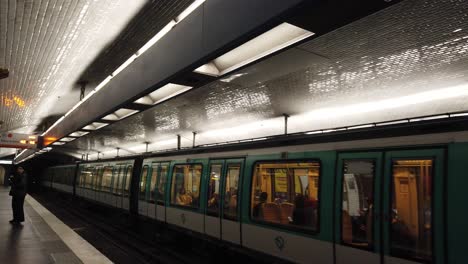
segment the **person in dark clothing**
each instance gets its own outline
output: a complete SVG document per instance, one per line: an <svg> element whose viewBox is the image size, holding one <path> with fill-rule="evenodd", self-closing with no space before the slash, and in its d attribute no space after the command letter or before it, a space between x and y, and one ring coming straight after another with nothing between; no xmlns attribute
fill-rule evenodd
<svg viewBox="0 0 468 264"><path fill-rule="evenodd" d="M259 197L259 203L254 206L253 211L253 217L263 217L263 215L260 215L262 206L265 202L266 203L268 197L268 193L264 192L262 192Z"/></svg>
<svg viewBox="0 0 468 264"><path fill-rule="evenodd" d="M24 221L24 214L23 207L25 198L27 191L27 175L22 167L18 167L16 173L10 177L9 181L11 185L10 195L12 196L13 219L9 222L13 224L18 224Z"/></svg>

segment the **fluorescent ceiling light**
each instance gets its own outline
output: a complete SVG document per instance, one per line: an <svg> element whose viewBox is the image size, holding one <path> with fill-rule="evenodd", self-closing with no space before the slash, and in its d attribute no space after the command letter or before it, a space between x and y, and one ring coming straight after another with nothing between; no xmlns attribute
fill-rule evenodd
<svg viewBox="0 0 468 264"><path fill-rule="evenodd" d="M108 123L94 122L90 124L82 128L82 129L87 130L97 130L110 124Z"/></svg>
<svg viewBox="0 0 468 264"><path fill-rule="evenodd" d="M179 15L176 18L176 22L179 23L190 14L197 8L206 1L204 0L196 0L187 8Z"/></svg>
<svg viewBox="0 0 468 264"><path fill-rule="evenodd" d="M361 125L349 127L346 128L349 130L355 129L370 128L376 126L373 124L368 124L366 125Z"/></svg>
<svg viewBox="0 0 468 264"><path fill-rule="evenodd" d="M103 80L99 85L95 87L94 92L96 92L103 88L107 83L109 83L112 78L112 76L109 76ZM92 95L90 92L89 96ZM84 101L86 100L81 100Z"/></svg>
<svg viewBox="0 0 468 264"><path fill-rule="evenodd" d="M455 117L468 116L468 113L458 113L454 114L451 114L450 117Z"/></svg>
<svg viewBox="0 0 468 264"><path fill-rule="evenodd" d="M69 137L80 137L85 135L89 133L90 132L81 131L78 131L74 132L70 134L69 133Z"/></svg>
<svg viewBox="0 0 468 264"><path fill-rule="evenodd" d="M135 101L134 103L146 105L154 105L160 103L180 94L189 90L193 88L194 87L177 84L169 83L164 86L145 96Z"/></svg>
<svg viewBox="0 0 468 264"><path fill-rule="evenodd" d="M310 36L314 35L314 33L288 23L283 23L264 33L236 48L215 59L209 63L202 66L196 69L195 72L210 75L219 76L225 74L262 58L266 56L296 43Z"/></svg>
<svg viewBox="0 0 468 264"><path fill-rule="evenodd" d="M448 115L436 115L438 116L433 116L418 118L414 118L410 119L410 122L415 122L422 121L433 120L438 119L447 118L450 116Z"/></svg>
<svg viewBox="0 0 468 264"><path fill-rule="evenodd" d="M382 126L390 125L401 124L410 122L407 120L398 120L396 121L392 121L381 123L375 124L378 126Z"/></svg>
<svg viewBox="0 0 468 264"><path fill-rule="evenodd" d="M172 20L162 29L151 39L141 48L138 50L136 55L139 56L145 52L151 47L165 35L177 24L176 21Z"/></svg>
<svg viewBox="0 0 468 264"><path fill-rule="evenodd" d="M118 74L134 61L137 57L138 56L134 54L118 68L112 73L112 76L116 76Z"/></svg>
<svg viewBox="0 0 468 264"><path fill-rule="evenodd" d="M57 142L52 143L52 145L63 145L66 143L62 142L57 141Z"/></svg>
<svg viewBox="0 0 468 264"><path fill-rule="evenodd" d="M136 110L123 108L120 109L102 118L103 120L116 121L120 120L136 113L140 111Z"/></svg>
<svg viewBox="0 0 468 264"><path fill-rule="evenodd" d="M62 138L58 141L65 142L70 142L76 139L74 138L69 137L65 137L63 138Z"/></svg>
<svg viewBox="0 0 468 264"><path fill-rule="evenodd" d="M321 134L323 132L320 130L318 131L313 131L305 133L307 135L317 134Z"/></svg>
<svg viewBox="0 0 468 264"><path fill-rule="evenodd" d="M14 162L11 160L0 160L0 164L11 164Z"/></svg>

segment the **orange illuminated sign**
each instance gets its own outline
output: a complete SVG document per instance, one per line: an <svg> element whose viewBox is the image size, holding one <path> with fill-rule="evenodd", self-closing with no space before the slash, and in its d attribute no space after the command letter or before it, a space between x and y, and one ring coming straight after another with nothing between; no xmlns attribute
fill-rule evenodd
<svg viewBox="0 0 468 264"><path fill-rule="evenodd" d="M39 137L35 135L26 134L14 133L0 133L0 147L15 148L28 148L33 149L37 148L37 140Z"/></svg>

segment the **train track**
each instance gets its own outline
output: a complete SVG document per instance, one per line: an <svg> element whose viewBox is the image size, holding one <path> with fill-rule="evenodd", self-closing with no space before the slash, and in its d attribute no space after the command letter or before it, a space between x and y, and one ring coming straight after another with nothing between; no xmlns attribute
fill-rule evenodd
<svg viewBox="0 0 468 264"><path fill-rule="evenodd" d="M65 223L115 263L176 263L210 263L211 261L198 254L193 250L181 252L168 243L162 242L152 242L142 238L137 233L128 230L128 227L123 226L110 222L109 219L83 205L82 201L73 198L68 195L57 193L49 190L46 194L33 194L33 197Z"/></svg>

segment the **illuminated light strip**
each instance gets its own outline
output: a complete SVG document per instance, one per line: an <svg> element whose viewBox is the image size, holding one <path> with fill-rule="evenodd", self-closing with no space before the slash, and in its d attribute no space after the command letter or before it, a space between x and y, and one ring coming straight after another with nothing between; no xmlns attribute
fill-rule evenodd
<svg viewBox="0 0 468 264"><path fill-rule="evenodd" d="M214 76L218 76L226 74L269 55L292 45L314 35L314 33L304 29L285 22L258 36L222 55L208 63L194 70L194 72Z"/></svg>
<svg viewBox="0 0 468 264"><path fill-rule="evenodd" d="M206 1L204 0L196 0L187 8L180 14L176 17L175 21L178 23L179 23L196 9L202 4Z"/></svg>
<svg viewBox="0 0 468 264"><path fill-rule="evenodd" d="M112 77L114 77L131 64L135 59L146 51L152 46L169 32L176 24L180 22L185 18L204 2L206 0L197 0L177 16L175 20L172 20L141 48L139 49L137 53L133 55L113 72L111 77L110 75L105 79L94 89L85 97L75 105L63 116L44 132L40 136L45 136L49 132L57 125L67 116L73 112L76 109L84 102L90 98L93 94L100 90L109 82Z"/></svg>
<svg viewBox="0 0 468 264"><path fill-rule="evenodd" d="M433 120L445 118L451 117L448 115L435 115L437 116L432 116L417 118L413 118L408 121L412 122L425 121L429 120Z"/></svg>
<svg viewBox="0 0 468 264"><path fill-rule="evenodd" d="M453 117L457 117L468 116L468 113L454 113L456 114L451 114L448 116Z"/></svg>
<svg viewBox="0 0 468 264"><path fill-rule="evenodd" d="M112 73L112 76L116 76L118 74L122 71L134 61L137 57L138 56L134 54L118 68Z"/></svg>
<svg viewBox="0 0 468 264"><path fill-rule="evenodd" d="M151 39L141 48L137 51L136 55L139 56L145 52L151 47L158 41L168 33L177 23L175 20L172 20L162 29Z"/></svg>

